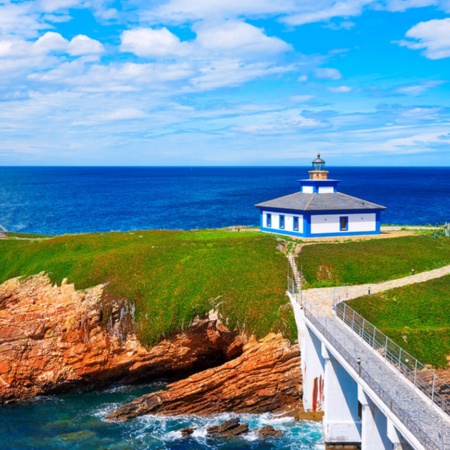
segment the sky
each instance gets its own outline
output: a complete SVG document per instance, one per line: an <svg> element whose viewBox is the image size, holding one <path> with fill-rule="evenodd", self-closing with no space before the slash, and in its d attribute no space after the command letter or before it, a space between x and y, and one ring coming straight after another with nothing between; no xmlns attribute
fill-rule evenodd
<svg viewBox="0 0 450 450"><path fill-rule="evenodd" d="M319 152L330 166L450 166L450 0L123 0L44 0L22 1L0 0L0 165L186 166L307 165Z"/></svg>

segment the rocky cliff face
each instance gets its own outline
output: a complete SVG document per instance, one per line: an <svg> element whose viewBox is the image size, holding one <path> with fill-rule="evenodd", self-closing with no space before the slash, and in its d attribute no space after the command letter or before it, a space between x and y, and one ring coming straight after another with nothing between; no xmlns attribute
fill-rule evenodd
<svg viewBox="0 0 450 450"><path fill-rule="evenodd" d="M108 300L104 293L104 286L99 286L83 291L76 291L73 285L63 282L61 286L52 285L47 275L41 274L24 280L12 279L0 285L0 403L25 399L39 395L104 386L113 382L127 383L139 380L149 380L163 376L176 375L178 379L196 373L169 386L169 390L146 396L130 405L125 405L113 418L120 420L146 413L179 414L191 413L206 414L226 411L247 412L273 411L297 406L299 401L300 366L298 345L291 345L279 335L272 335L261 341L232 333L212 314L207 318L195 321L188 330L147 349L140 344L133 330L133 315L128 302Z"/></svg>
<svg viewBox="0 0 450 450"><path fill-rule="evenodd" d="M257 413L293 410L300 405L301 384L299 349L297 345L292 345L280 335L273 334L260 341L252 340L245 345L241 356L218 367L200 372L186 379L170 384L167 390L149 394L123 406L107 417L112 420L124 421L145 414L166 414L170 415L189 414L206 415L226 412Z"/></svg>
<svg viewBox="0 0 450 450"><path fill-rule="evenodd" d="M12 279L0 285L0 402L25 399L38 395L68 391L73 389L98 387L113 382L125 383L164 376L176 375L218 364L240 354L247 338L232 333L213 316L203 320L197 320L188 330L147 349L140 344L133 330L132 317L129 305L126 301L106 301L103 294L103 285L82 292L75 290L73 285L63 282L61 286L52 286L48 277L41 274L24 280Z"/></svg>

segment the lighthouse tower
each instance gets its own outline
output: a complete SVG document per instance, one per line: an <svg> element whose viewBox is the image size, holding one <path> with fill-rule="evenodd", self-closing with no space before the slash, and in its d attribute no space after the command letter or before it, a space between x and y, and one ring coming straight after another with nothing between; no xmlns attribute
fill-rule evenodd
<svg viewBox="0 0 450 450"><path fill-rule="evenodd" d="M325 161L318 155L312 162L312 170L309 170L309 178L299 180L301 191L254 205L260 210L260 227L261 231L276 233L306 238L380 234L380 213L386 207L341 193L337 191L338 180L328 178L329 171L325 169Z"/></svg>
<svg viewBox="0 0 450 450"><path fill-rule="evenodd" d="M303 179L298 181L301 185L301 192L309 194L326 194L333 193L337 192L337 185L339 181L328 178L329 171L325 169L325 162L320 156L320 154L318 154L316 159L312 161L312 170L309 171L310 179Z"/></svg>

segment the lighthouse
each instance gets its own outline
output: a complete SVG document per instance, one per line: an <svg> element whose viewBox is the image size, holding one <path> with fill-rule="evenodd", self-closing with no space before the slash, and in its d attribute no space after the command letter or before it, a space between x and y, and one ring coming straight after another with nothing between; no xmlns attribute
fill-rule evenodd
<svg viewBox="0 0 450 450"><path fill-rule="evenodd" d="M328 178L329 172L326 168L326 163L319 154L312 162L312 168L309 172L309 178L299 180L301 190L292 194L263 202L255 205L260 211L260 227L261 231L307 238L342 236L369 235L380 233L380 219L381 213L386 207L336 191L339 180Z"/></svg>

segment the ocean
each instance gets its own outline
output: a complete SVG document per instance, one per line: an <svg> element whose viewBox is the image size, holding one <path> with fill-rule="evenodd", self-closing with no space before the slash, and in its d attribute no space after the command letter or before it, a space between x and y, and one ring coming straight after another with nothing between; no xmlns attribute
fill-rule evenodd
<svg viewBox="0 0 450 450"><path fill-rule="evenodd" d="M139 168L23 167L0 167L0 224L9 230L34 233L55 234L118 230L219 228L235 225L259 225L259 214L253 204L295 192L299 189L298 179L308 177L307 167L267 167L207 168L203 167ZM374 168L338 167L330 170L330 178L342 180L338 186L339 191L386 206L387 210L382 213L382 224L441 224L450 220L450 168Z"/></svg>
<svg viewBox="0 0 450 450"><path fill-rule="evenodd" d="M219 228L235 225L257 225L260 217L253 204L298 191L298 179L307 177L307 168L296 167L212 168L197 167L153 168L33 168L2 167L0 171L0 225L11 231L50 234L77 233L118 230ZM229 414L207 417L165 417L147 416L122 424L105 422L104 417L116 407L141 395L162 388L163 381L147 385L115 387L88 393L41 397L29 403L0 406L0 449L142 449L195 450L218 449L222 450L267 449L317 450L324 449L320 424L306 421L296 422L289 418L277 418L270 414L239 416L254 429L269 424L284 431L283 437L265 441L258 440L254 431L245 437L228 440L209 439L206 435L206 428L233 417ZM330 177L341 180L339 191L383 205L388 208L382 215L382 224L441 224L450 220L450 168L353 168L340 167L330 170ZM178 429L194 424L198 428L190 439L182 439Z"/></svg>

